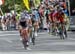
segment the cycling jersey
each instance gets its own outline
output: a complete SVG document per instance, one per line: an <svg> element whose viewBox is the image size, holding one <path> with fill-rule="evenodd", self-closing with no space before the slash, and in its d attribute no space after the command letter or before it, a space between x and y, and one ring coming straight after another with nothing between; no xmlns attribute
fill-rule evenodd
<svg viewBox="0 0 75 54"><path fill-rule="evenodd" d="M39 14L39 12L35 10L31 13L33 14L34 21L38 21L40 17Z"/></svg>
<svg viewBox="0 0 75 54"><path fill-rule="evenodd" d="M56 21L64 22L64 13L59 14L59 12L58 12L53 16L58 20Z"/></svg>
<svg viewBox="0 0 75 54"><path fill-rule="evenodd" d="M30 20L31 19L29 14L25 14L25 18L26 20Z"/></svg>
<svg viewBox="0 0 75 54"><path fill-rule="evenodd" d="M21 18L25 18L27 20L31 19L29 14L25 13L21 13Z"/></svg>
<svg viewBox="0 0 75 54"><path fill-rule="evenodd" d="M27 21L31 19L29 14L27 14L21 13L20 24L22 27L27 27L27 23L28 25Z"/></svg>

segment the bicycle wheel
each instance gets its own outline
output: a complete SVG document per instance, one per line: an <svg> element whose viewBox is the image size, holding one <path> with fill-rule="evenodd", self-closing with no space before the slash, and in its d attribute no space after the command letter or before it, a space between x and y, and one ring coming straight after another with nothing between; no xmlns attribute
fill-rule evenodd
<svg viewBox="0 0 75 54"><path fill-rule="evenodd" d="M31 42L32 42L34 46L35 44L35 38L34 34L34 30L33 27L30 33Z"/></svg>
<svg viewBox="0 0 75 54"><path fill-rule="evenodd" d="M28 41L23 39L22 42L24 46L25 49L27 49L28 45Z"/></svg>
<svg viewBox="0 0 75 54"><path fill-rule="evenodd" d="M59 33L60 39L63 39L63 35L61 30Z"/></svg>
<svg viewBox="0 0 75 54"><path fill-rule="evenodd" d="M33 35L32 42L34 46L35 44L35 37Z"/></svg>
<svg viewBox="0 0 75 54"><path fill-rule="evenodd" d="M61 27L59 30L59 33L60 39L64 39L65 38L63 34L64 34L64 32Z"/></svg>
<svg viewBox="0 0 75 54"><path fill-rule="evenodd" d="M34 46L35 44L35 39L34 30L32 33L32 42Z"/></svg>

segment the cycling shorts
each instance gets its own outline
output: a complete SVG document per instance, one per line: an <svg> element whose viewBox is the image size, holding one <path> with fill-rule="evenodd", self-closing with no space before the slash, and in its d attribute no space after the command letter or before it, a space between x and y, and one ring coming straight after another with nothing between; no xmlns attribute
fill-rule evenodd
<svg viewBox="0 0 75 54"><path fill-rule="evenodd" d="M25 28L27 27L27 22L25 21L20 21L20 25Z"/></svg>

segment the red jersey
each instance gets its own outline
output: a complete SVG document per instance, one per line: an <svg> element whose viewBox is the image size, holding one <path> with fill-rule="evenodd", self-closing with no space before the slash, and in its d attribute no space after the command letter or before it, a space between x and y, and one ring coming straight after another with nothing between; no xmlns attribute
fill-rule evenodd
<svg viewBox="0 0 75 54"><path fill-rule="evenodd" d="M54 20L53 13L50 13L49 15L51 19L52 22L54 22Z"/></svg>
<svg viewBox="0 0 75 54"><path fill-rule="evenodd" d="M54 18L55 17L57 21L64 22L64 13L60 14L57 12L58 13L54 14Z"/></svg>

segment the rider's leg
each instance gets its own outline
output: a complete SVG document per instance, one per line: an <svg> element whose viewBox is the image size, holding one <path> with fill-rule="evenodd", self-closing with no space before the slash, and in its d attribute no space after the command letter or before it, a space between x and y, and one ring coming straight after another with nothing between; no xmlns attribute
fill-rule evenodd
<svg viewBox="0 0 75 54"><path fill-rule="evenodd" d="M32 28L30 26L28 30L29 32L29 42L32 42Z"/></svg>
<svg viewBox="0 0 75 54"><path fill-rule="evenodd" d="M22 42L24 45L24 46L26 50L29 46L29 43L28 45L29 41L28 30L28 28L24 28L26 29L23 29L19 32L21 32Z"/></svg>
<svg viewBox="0 0 75 54"><path fill-rule="evenodd" d="M38 26L38 22L35 22L34 27L35 36L37 36Z"/></svg>

